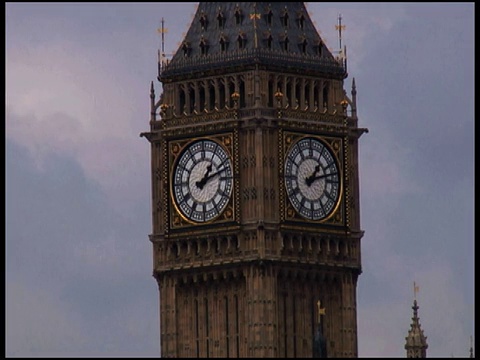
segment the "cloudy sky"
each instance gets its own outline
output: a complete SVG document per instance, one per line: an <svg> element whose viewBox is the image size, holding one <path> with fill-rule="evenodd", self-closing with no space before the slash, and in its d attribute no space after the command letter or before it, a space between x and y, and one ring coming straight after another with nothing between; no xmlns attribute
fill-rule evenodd
<svg viewBox="0 0 480 360"><path fill-rule="evenodd" d="M128 356L159 357L159 292L152 274L150 199L150 144L138 134L149 129L149 86L153 79L158 95L162 89L156 79L160 18L167 20L166 50L173 53L189 27L197 3L6 3L6 355L35 357L66 356ZM358 323L359 357L405 357L405 338L411 323L414 280L418 285L419 318L428 340L428 357L467 356L474 331L474 3L306 3L313 21L331 51L339 47L335 27L339 12L346 26L342 41L347 46L350 77L344 82L349 92L352 78L356 77L359 125L371 131L360 138L361 225L365 233L362 245L363 272L358 281Z"/></svg>

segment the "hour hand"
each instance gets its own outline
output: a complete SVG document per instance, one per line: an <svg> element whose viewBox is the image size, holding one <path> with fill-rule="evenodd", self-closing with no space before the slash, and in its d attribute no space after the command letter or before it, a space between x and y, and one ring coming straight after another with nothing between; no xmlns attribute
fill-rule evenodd
<svg viewBox="0 0 480 360"><path fill-rule="evenodd" d="M207 181L217 175L225 170L225 168L220 168L222 169L219 169L215 172L210 174L205 178L206 180L204 181Z"/></svg>
<svg viewBox="0 0 480 360"><path fill-rule="evenodd" d="M336 175L338 173L327 173L329 174L324 174L316 176L308 180L306 178L307 185L309 186L315 181L319 179L325 178L327 177Z"/></svg>
<svg viewBox="0 0 480 360"><path fill-rule="evenodd" d="M198 181L196 181L196 186L201 190L202 190L204 186L210 177L209 178L209 173L210 173L212 169L212 165L211 163L207 166L206 170L207 170L202 179Z"/></svg>
<svg viewBox="0 0 480 360"><path fill-rule="evenodd" d="M310 187L313 182L317 179L316 175L317 173L320 169L320 165L318 163L315 167L314 171L311 175L306 178L305 177L305 181L308 187Z"/></svg>

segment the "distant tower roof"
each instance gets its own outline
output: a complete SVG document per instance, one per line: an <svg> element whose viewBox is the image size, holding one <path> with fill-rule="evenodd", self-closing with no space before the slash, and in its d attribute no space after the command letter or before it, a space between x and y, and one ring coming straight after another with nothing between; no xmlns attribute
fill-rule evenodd
<svg viewBox="0 0 480 360"><path fill-rule="evenodd" d="M418 315L418 308L417 301L415 298L413 308L412 306L413 312L412 323L406 339L405 349L407 350L407 358L426 358L426 351L428 347L427 338L424 334L421 328Z"/></svg>
<svg viewBox="0 0 480 360"><path fill-rule="evenodd" d="M346 78L345 60L335 58L325 45L315 27L303 2L200 2L187 34L172 58L163 68L159 77L163 79L200 72L225 70L233 68L247 69L252 66L278 66L281 70L302 71L306 69L327 74L336 78Z"/></svg>

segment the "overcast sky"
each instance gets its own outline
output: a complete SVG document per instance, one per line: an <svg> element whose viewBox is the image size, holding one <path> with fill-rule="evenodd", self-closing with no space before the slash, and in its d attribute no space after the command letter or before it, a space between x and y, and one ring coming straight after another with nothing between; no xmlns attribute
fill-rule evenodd
<svg viewBox="0 0 480 360"><path fill-rule="evenodd" d="M6 356L50 357L61 356L130 356L159 357L159 292L152 274L150 179L150 145L139 133L149 130L149 88L152 80L159 95L162 89L156 78L160 20L165 17L167 53L175 51L187 30L196 9L196 3L6 3ZM359 125L371 130L360 138L360 175L363 272L359 278L357 292L359 357L405 357L404 341L411 324L414 280L419 286L418 300L421 326L428 338L428 357L467 357L474 328L474 3L306 3L311 17L331 51L339 48L335 27L339 12L346 26L341 42L347 46L349 75L344 84L350 94L352 77L356 77Z"/></svg>

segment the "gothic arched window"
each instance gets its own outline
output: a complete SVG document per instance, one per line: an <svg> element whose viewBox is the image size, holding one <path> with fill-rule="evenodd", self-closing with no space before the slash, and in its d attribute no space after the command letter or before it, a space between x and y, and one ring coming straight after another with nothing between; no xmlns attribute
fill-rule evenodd
<svg viewBox="0 0 480 360"><path fill-rule="evenodd" d="M184 42L181 47L183 52L184 57L188 57L190 54L190 48L187 42Z"/></svg>
<svg viewBox="0 0 480 360"><path fill-rule="evenodd" d="M302 29L303 31L305 24L305 16L302 14L301 14L298 19L298 25L299 29Z"/></svg>
<svg viewBox="0 0 480 360"><path fill-rule="evenodd" d="M225 37L223 36L222 35L219 42L220 46L221 52L225 52L227 50L228 44L228 43Z"/></svg>
<svg viewBox="0 0 480 360"><path fill-rule="evenodd" d="M286 28L287 28L289 23L289 16L287 11L285 7L285 10L282 16L281 15L282 25Z"/></svg>
<svg viewBox="0 0 480 360"><path fill-rule="evenodd" d="M245 36L243 34L239 34L237 39L238 47L240 50L245 48L246 42Z"/></svg>
<svg viewBox="0 0 480 360"><path fill-rule="evenodd" d="M243 18L243 16L241 11L238 7L235 11L234 15L235 17L236 25L241 25Z"/></svg>
<svg viewBox="0 0 480 360"><path fill-rule="evenodd" d="M200 22L202 29L203 30L207 30L208 22L207 16L204 14L203 13L200 17Z"/></svg>
<svg viewBox="0 0 480 360"><path fill-rule="evenodd" d="M269 11L266 15L266 17L267 25L272 26L273 16L273 14L271 10L269 10Z"/></svg>
<svg viewBox="0 0 480 360"><path fill-rule="evenodd" d="M320 56L321 57L323 53L323 45L321 41L320 41L316 47L318 56Z"/></svg>
<svg viewBox="0 0 480 360"><path fill-rule="evenodd" d="M299 44L300 49L301 53L306 54L307 50L307 45L308 43L305 37L304 37L302 41Z"/></svg>
<svg viewBox="0 0 480 360"><path fill-rule="evenodd" d="M219 8L218 16L217 14L218 28L220 29L224 29L225 27L226 19L222 11Z"/></svg>
<svg viewBox="0 0 480 360"><path fill-rule="evenodd" d="M285 36L285 37L282 43L283 43L283 49L286 51L288 51L289 47L289 40L287 36Z"/></svg>
<svg viewBox="0 0 480 360"><path fill-rule="evenodd" d="M273 38L271 34L269 34L266 40L267 47L268 49L272 49L273 42Z"/></svg>
<svg viewBox="0 0 480 360"><path fill-rule="evenodd" d="M200 46L201 54L203 55L207 55L208 49L208 45L206 40L205 40L202 35L202 38L199 45Z"/></svg>

